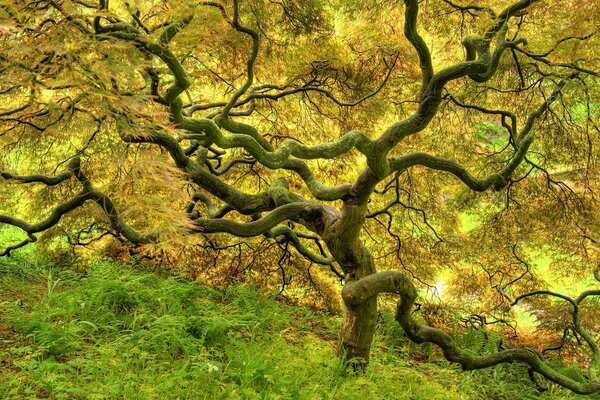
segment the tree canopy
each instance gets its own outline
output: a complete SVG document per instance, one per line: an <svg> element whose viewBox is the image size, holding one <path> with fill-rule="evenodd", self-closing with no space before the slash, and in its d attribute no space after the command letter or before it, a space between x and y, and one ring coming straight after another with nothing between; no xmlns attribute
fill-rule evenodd
<svg viewBox="0 0 600 400"><path fill-rule="evenodd" d="M594 2L520 1L328 1L265 0L227 1L39 1L7 0L0 5L0 170L2 178L0 224L20 231L13 242L3 244L0 255L5 256L39 239L66 237L72 246L84 246L108 235L135 246L135 253L174 260L217 275L236 276L250 269L267 281L275 270L283 292L295 269L307 285L321 293L340 283L345 319L340 336L340 355L362 368L367 365L377 318L377 302L400 296L395 317L411 341L437 344L447 359L472 370L515 361L528 364L537 385L540 376L579 393L600 392L597 308L599 273L600 210L598 206L599 157L598 26L600 6ZM500 339L493 353L473 356L432 320L433 302L416 313L418 295L447 293L445 318L474 326L497 325L511 333L516 306L535 314L540 329L562 338L560 345L540 351L514 347ZM586 348L589 378L577 381L553 368L545 353L565 347ZM587 283L585 291L574 296L555 289L560 278ZM543 259L546 273L533 261Z"/></svg>

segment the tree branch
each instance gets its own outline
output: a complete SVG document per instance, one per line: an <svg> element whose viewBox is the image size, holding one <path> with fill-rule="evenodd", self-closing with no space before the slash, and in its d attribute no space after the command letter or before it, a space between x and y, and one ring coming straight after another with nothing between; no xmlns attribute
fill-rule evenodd
<svg viewBox="0 0 600 400"><path fill-rule="evenodd" d="M313 221L319 219L322 212L322 206L309 202L298 202L296 203L286 204L278 207L264 216L254 221L245 223L241 223L230 220L220 219L199 219L194 221L196 226L195 231L203 233L228 233L240 237L252 237L262 235L268 232L282 222L287 220L298 221Z"/></svg>
<svg viewBox="0 0 600 400"><path fill-rule="evenodd" d="M433 343L440 347L446 360L461 364L464 371L486 368L503 363L509 363L517 361L529 365L529 367L549 380L573 391L580 394L590 394L600 391L600 381L594 381L587 383L579 382L553 369L541 359L535 350L520 348L507 349L481 356L474 356L457 345L450 335L440 330L417 322L412 315L412 311L418 292L408 277L396 271L387 271L369 275L346 285L342 292L343 299L350 307L356 307L368 299L381 293L395 293L401 295L397 305L396 318L410 339L417 343Z"/></svg>
<svg viewBox="0 0 600 400"><path fill-rule="evenodd" d="M80 169L80 159L77 155L71 161L63 172L55 176L35 175L22 176L3 173L4 178L18 182L32 182L43 183L49 186L54 186L74 176L81 182L83 189L72 198L55 207L47 218L37 223L30 223L22 219L6 215L0 214L0 224L12 225L27 233L28 238L16 245L10 246L0 253L0 256L10 256L10 252L37 240L35 234L49 229L58 224L64 215L82 206L89 200L96 202L107 216L113 229L133 243L142 244L156 241L157 234L142 234L136 231L123 220L111 200L103 193L94 189L92 184Z"/></svg>
<svg viewBox="0 0 600 400"><path fill-rule="evenodd" d="M419 1L417 0L403 0L406 6L405 17L404 34L405 36L413 46L417 52L419 58L422 75L422 91L424 91L433 76L433 69L430 52L425 42L416 29L417 22Z"/></svg>
<svg viewBox="0 0 600 400"><path fill-rule="evenodd" d="M405 169L415 165L421 165L433 169L449 172L457 177L464 183L472 189L476 191L484 191L493 186L495 190L499 190L506 186L512 174L525 158L530 146L534 139L534 133L532 129L535 121L540 118L549 107L558 97L561 91L570 80L577 76L573 74L557 83L557 87L547 99L533 112L528 117L518 135L514 136L515 148L515 152L509 161L503 169L484 178L479 179L470 174L463 166L451 160L430 155L426 153L417 152L394 158L389 158L389 163L391 171L397 171Z"/></svg>

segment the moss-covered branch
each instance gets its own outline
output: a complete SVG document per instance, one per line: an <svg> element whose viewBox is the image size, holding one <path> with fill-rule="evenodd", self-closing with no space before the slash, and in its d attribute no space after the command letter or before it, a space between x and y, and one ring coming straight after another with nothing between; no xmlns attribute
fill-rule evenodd
<svg viewBox="0 0 600 400"><path fill-rule="evenodd" d="M204 133L210 140L223 149L242 148L249 152L257 161L271 169L283 168L291 156L303 159L331 159L347 153L356 148L368 157L374 155L371 141L362 131L350 131L335 141L312 146L305 145L295 140L289 139L285 141L275 150L269 151L254 139L251 135L243 134L224 134L216 122L206 118L195 118L183 117L179 127L193 132Z"/></svg>
<svg viewBox="0 0 600 400"><path fill-rule="evenodd" d="M63 172L54 176L48 176L39 174L24 176L19 175L3 174L3 178L20 182L34 182L43 183L49 186L53 186L65 181L75 175L84 188L72 198L56 206L46 218L36 223L31 223L16 217L0 214L0 224L6 224L19 228L27 234L28 238L15 245L9 246L1 252L0 256L9 256L12 251L37 240L36 234L47 230L57 225L64 215L82 206L89 200L94 201L104 212L108 218L113 229L132 243L141 244L157 240L157 234L143 234L138 232L125 222L108 196L93 188L92 184L80 169L80 159L77 155L71 161Z"/></svg>
<svg viewBox="0 0 600 400"><path fill-rule="evenodd" d="M413 309L417 295L417 291L410 279L403 274L395 271L386 271L367 276L357 281L347 284L344 288L342 294L344 301L351 307L357 307L363 302L382 293L393 293L401 295L397 305L396 318L410 339L417 343L432 343L440 347L447 360L461 364L464 370L470 370L481 369L504 363L520 362L526 364L533 370L551 381L580 394L590 394L600 391L600 381L579 382L555 370L542 360L536 351L523 348L512 348L481 356L475 356L458 346L451 336L441 330L417 322L412 314Z"/></svg>
<svg viewBox="0 0 600 400"><path fill-rule="evenodd" d="M433 69L430 52L424 40L418 32L416 27L418 14L419 0L405 0L404 2L406 6L404 28L404 35L414 47L418 54L422 76L422 90L425 90L433 75Z"/></svg>
<svg viewBox="0 0 600 400"><path fill-rule="evenodd" d="M8 172L1 172L0 174L4 179L9 180L15 183L42 183L48 186L54 186L63 182L71 178L80 167L80 157L75 155L68 164L66 169L57 175L51 176L41 174L27 175L15 175Z"/></svg>
<svg viewBox="0 0 600 400"><path fill-rule="evenodd" d="M406 155L389 159L390 168L393 172L409 168L416 165L424 166L429 168L448 172L454 175L473 190L478 191L484 191L491 187L498 190L506 186L510 178L518 166L523 162L532 143L535 137L533 126L536 120L540 118L556 100L567 83L577 75L571 75L558 83L556 88L548 98L534 111L529 115L519 133L513 136L515 151L513 155L504 167L499 171L484 178L477 178L467 171L465 167L454 161L431 155L426 153L420 152L411 153ZM516 128L516 121L511 125Z"/></svg>
<svg viewBox="0 0 600 400"><path fill-rule="evenodd" d="M289 220L298 221L306 220L311 221L319 219L322 211L322 206L307 202L298 202L296 203L286 204L276 208L259 219L250 222L244 223L219 218L211 219L199 219L194 221L196 226L195 231L203 233L228 233L240 237L252 237L262 235L268 232L282 222Z"/></svg>
<svg viewBox="0 0 600 400"><path fill-rule="evenodd" d="M335 260L331 257L327 257L315 253L302 243L293 229L286 225L278 225L267 232L268 236L276 239L279 237L283 237L286 242L291 243L298 252L306 258L314 263L331 266Z"/></svg>
<svg viewBox="0 0 600 400"><path fill-rule="evenodd" d="M467 37L464 41L464 45L467 51L467 58L464 62L447 67L434 74L430 67L430 62L427 47L415 30L417 7L417 2L405 1L408 31L407 36L418 52L422 68L423 82L427 82L420 94L420 105L416 113L404 120L390 126L377 140L377 145L384 156L404 138L421 131L426 127L436 114L442 99L442 90L448 82L468 76L480 83L488 80L495 74L500 60L505 50L513 48L525 42L521 39L509 41L504 38L505 32L504 28L509 19L539 0L516 1L500 13L488 30L480 37ZM496 47L492 53L490 50L491 40L497 36Z"/></svg>

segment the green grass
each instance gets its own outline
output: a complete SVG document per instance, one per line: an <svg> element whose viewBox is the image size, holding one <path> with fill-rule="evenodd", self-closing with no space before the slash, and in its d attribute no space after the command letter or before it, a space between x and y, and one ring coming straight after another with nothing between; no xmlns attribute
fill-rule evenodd
<svg viewBox="0 0 600 400"><path fill-rule="evenodd" d="M0 399L50 398L55 399L405 399L574 399L579 397L557 388L540 396L528 380L525 369L518 366L500 366L490 370L465 373L444 361L434 348L408 343L390 313L383 311L373 350L373 359L366 375L354 376L343 368L335 357L336 334L341 318L313 310L281 304L252 287L209 288L176 276L164 276L137 270L129 265L99 260L83 265L68 263L61 265L20 252L13 258L0 260Z"/></svg>

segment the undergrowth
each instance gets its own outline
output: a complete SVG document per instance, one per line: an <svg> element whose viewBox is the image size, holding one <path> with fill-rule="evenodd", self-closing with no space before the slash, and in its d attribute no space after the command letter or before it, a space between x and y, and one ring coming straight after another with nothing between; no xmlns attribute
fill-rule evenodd
<svg viewBox="0 0 600 400"><path fill-rule="evenodd" d="M339 317L279 303L252 287L210 288L177 276L163 276L138 270L129 265L100 260L82 265L75 263L58 264L29 254L0 261L0 399L46 398L59 399L442 399L574 399L579 397L555 388L540 395L528 380L526 369L517 365L501 366L489 370L465 373L446 363L431 346L418 346L406 341L390 312L382 313L370 368L365 375L354 376L343 368L335 357L336 333L340 323ZM477 336L463 338L465 343L478 342Z"/></svg>

